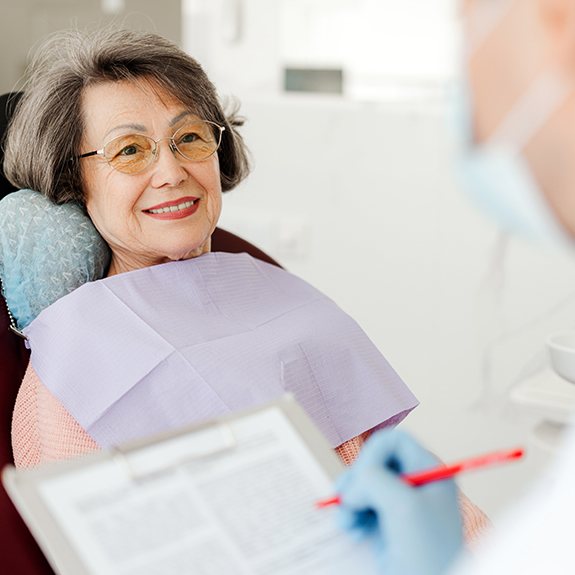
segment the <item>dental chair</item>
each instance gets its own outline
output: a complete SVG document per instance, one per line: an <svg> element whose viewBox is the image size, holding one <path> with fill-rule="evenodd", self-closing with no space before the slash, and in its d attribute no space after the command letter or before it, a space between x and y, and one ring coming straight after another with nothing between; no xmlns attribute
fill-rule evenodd
<svg viewBox="0 0 575 575"><path fill-rule="evenodd" d="M24 341L10 329L10 319L4 298L0 295L0 469L13 462L11 442L11 419L17 393L29 360L29 352L24 345ZM53 571L3 488L0 484L0 573L8 575L54 575ZM247 252L254 257L271 264L279 266L277 262L255 246L230 232L217 227L212 236L212 250L233 253ZM0 143L1 143L15 102L20 95L6 94L0 97ZM3 156L3 149L0 145L0 199L16 189L6 179L2 170Z"/></svg>

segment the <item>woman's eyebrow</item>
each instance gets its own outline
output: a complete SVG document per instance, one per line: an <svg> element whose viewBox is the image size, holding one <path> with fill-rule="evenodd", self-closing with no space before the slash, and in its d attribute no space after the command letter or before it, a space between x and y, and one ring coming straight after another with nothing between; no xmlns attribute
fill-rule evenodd
<svg viewBox="0 0 575 575"><path fill-rule="evenodd" d="M109 135L115 131L120 130L124 130L128 129L133 130L136 132L145 133L147 130L145 126L141 124L128 123L115 126L106 132L104 139L106 139ZM190 111L183 111L175 117L169 122L169 126L172 127L182 120L184 117L194 114Z"/></svg>
<svg viewBox="0 0 575 575"><path fill-rule="evenodd" d="M147 128L143 125L139 124L128 123L130 124L122 124L114 127L107 131L103 138L105 139L113 132L119 130L123 130L128 129L133 130L137 132L145 132Z"/></svg>
<svg viewBox="0 0 575 575"><path fill-rule="evenodd" d="M188 110L183 112L179 114L174 118L170 121L169 126L172 127L185 117L189 115L192 115L192 112Z"/></svg>

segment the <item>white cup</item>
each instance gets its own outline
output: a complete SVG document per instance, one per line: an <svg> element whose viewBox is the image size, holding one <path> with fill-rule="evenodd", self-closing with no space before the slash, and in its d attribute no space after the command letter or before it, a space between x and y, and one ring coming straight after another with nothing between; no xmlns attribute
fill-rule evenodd
<svg viewBox="0 0 575 575"><path fill-rule="evenodd" d="M547 338L547 344L550 355L551 366L557 374L571 383L575 383L575 330L559 332L551 335Z"/></svg>

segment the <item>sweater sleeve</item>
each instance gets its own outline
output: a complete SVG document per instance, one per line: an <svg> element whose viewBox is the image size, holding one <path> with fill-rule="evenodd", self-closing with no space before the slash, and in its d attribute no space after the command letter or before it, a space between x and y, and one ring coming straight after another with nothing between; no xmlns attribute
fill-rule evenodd
<svg viewBox="0 0 575 575"><path fill-rule="evenodd" d="M46 462L71 458L98 450L99 446L76 421L65 408L42 384L33 368L29 364L17 396L12 421L12 445L15 465L21 467L32 467Z"/></svg>

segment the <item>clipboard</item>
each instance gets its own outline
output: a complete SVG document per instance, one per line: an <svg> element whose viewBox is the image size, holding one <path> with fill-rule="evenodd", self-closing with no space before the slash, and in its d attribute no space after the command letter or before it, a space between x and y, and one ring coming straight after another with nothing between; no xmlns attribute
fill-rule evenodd
<svg viewBox="0 0 575 575"><path fill-rule="evenodd" d="M378 573L368 543L355 541L338 528L334 509L315 509L314 502L333 494L333 481L344 467L324 437L290 395L265 406L122 446L75 459L28 469L4 468L1 477L7 491L56 572L62 575L268 575L348 575L353 572Z"/></svg>

